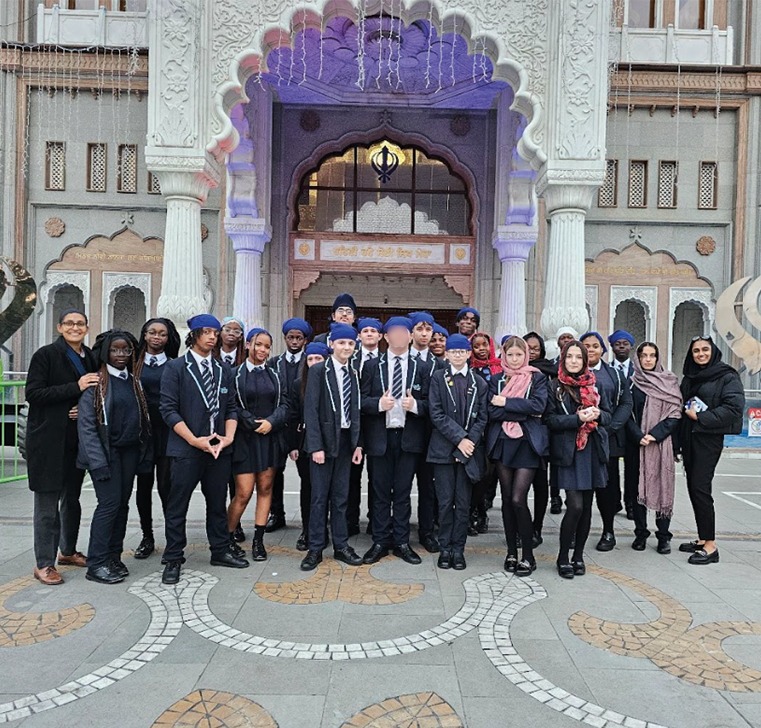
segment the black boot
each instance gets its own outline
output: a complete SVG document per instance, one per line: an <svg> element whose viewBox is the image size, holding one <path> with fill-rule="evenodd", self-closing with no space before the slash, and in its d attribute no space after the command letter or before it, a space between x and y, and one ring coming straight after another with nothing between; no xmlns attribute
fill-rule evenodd
<svg viewBox="0 0 761 728"><path fill-rule="evenodd" d="M253 561L263 561L267 560L267 553L264 546L263 541L266 526L255 525L255 532L252 547L252 557Z"/></svg>

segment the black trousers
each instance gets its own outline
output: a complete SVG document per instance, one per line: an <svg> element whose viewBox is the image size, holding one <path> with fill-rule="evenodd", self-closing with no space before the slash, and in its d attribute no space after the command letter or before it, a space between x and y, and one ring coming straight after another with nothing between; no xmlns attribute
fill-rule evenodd
<svg viewBox="0 0 761 728"><path fill-rule="evenodd" d="M106 564L112 559L120 559L122 553L131 495L140 455L138 446L125 448L111 448L109 458L111 477L107 480L93 481L97 503L91 522L89 546L87 558L88 568L94 569Z"/></svg>
<svg viewBox="0 0 761 728"><path fill-rule="evenodd" d="M623 456L624 466L624 503L633 506L637 503L638 499L639 467L639 448L634 449L629 443Z"/></svg>
<svg viewBox="0 0 761 728"><path fill-rule="evenodd" d="M221 556L229 549L229 534L227 525L226 502L227 488L231 470L231 454L222 454L216 461L210 454L199 451L198 455L171 458L171 486L165 517L166 546L162 563L173 561L184 561L184 549L187 544L186 526L187 514L192 494L199 481L206 503L206 533L212 556Z"/></svg>
<svg viewBox="0 0 761 728"><path fill-rule="evenodd" d="M724 435L693 433L690 439L684 458L688 492L693 508L700 541L715 539L715 518L714 501L712 495L712 483L717 465L723 450Z"/></svg>
<svg viewBox="0 0 761 728"><path fill-rule="evenodd" d="M170 459L165 456L157 457L151 472L142 473L137 476L136 503L143 537L153 537L152 501L154 478L154 471L158 492L162 507L162 511L165 515L170 487Z"/></svg>
<svg viewBox="0 0 761 728"><path fill-rule="evenodd" d="M50 566L55 566L59 549L62 554L69 556L75 552L77 543L81 519L80 495L85 472L76 467L76 450L65 453L62 477L63 488L59 491L45 492L35 491L33 520L34 538L34 550L37 567L41 569Z"/></svg>
<svg viewBox="0 0 761 728"><path fill-rule="evenodd" d="M311 455L303 451L299 451L299 455L296 461L296 465L300 480L300 509L302 524L302 532L307 535L309 531L309 525L312 487L311 480L311 470L310 465Z"/></svg>
<svg viewBox="0 0 761 728"><path fill-rule="evenodd" d="M647 538L651 534L647 526L648 510L643 504L635 503L633 507L634 511L635 536ZM670 527L670 518L657 513L655 521L657 530L656 535L659 541L664 540L671 540L672 534L669 529Z"/></svg>
<svg viewBox="0 0 761 728"><path fill-rule="evenodd" d="M547 463L543 461L543 465L536 469L532 484L534 496L533 531L540 534L542 531L550 494L549 490L548 467Z"/></svg>
<svg viewBox="0 0 761 728"><path fill-rule="evenodd" d="M322 551L327 546L326 533L328 506L330 506L330 522L334 549L338 550L346 547L348 543L348 529L346 513L348 498L350 471L353 450L351 444L350 429L342 429L337 458L326 457L324 464L318 465L309 457L312 488L309 523L308 546L310 551Z"/></svg>
<svg viewBox="0 0 761 728"><path fill-rule="evenodd" d="M486 504L487 494L493 491L496 495L496 488L498 479L495 466L492 461L487 460L485 472L483 478L477 482L472 484L471 507L472 512L481 515L486 514Z"/></svg>
<svg viewBox="0 0 761 728"><path fill-rule="evenodd" d="M347 523L351 526L359 527L361 510L362 474L365 466L367 467L368 481L368 504L367 517L370 522L371 518L373 497L373 468L370 459L363 457L362 461L358 464L351 463L349 491L347 510Z"/></svg>
<svg viewBox="0 0 761 728"><path fill-rule="evenodd" d="M466 543L471 499L473 487L472 483L466 474L464 465L460 463L444 464L434 463L434 478L439 516L439 541L442 550L453 551L463 551Z"/></svg>
<svg viewBox="0 0 761 728"><path fill-rule="evenodd" d="M426 461L423 454L418 459L417 467L415 472L418 494L418 501L417 512L419 541L434 534L437 509L436 496L434 482L434 469L432 464Z"/></svg>
<svg viewBox="0 0 761 728"><path fill-rule="evenodd" d="M614 523L615 515L621 507L620 472L619 465L620 457L611 457L607 463L608 481L606 487L595 490L595 496L597 504L602 520L603 532L608 533L614 533Z"/></svg>
<svg viewBox="0 0 761 728"><path fill-rule="evenodd" d="M412 481L421 454L402 451L403 428L386 430L387 446L384 456L373 456L368 458L372 463L374 476L372 486L374 496L371 515L373 536L374 543L388 547L398 546L408 544L410 539L411 497Z"/></svg>
<svg viewBox="0 0 761 728"><path fill-rule="evenodd" d="M272 488L272 497L270 511L271 515L280 518L285 518L284 503L284 476L285 466L280 468L276 468Z"/></svg>

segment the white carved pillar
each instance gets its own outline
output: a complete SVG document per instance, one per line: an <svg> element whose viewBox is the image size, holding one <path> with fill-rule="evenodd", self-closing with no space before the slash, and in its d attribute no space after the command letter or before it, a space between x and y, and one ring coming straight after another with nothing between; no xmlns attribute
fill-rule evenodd
<svg viewBox="0 0 761 728"><path fill-rule="evenodd" d="M520 229L512 230L508 227L500 227L492 243L498 254L502 267L498 321L496 329L497 343L506 334L523 335L527 333L526 314L526 262L537 237L536 229L523 226L513 226Z"/></svg>
<svg viewBox="0 0 761 728"><path fill-rule="evenodd" d="M235 316L243 320L248 327L264 326L262 311L261 257L266 244L271 238L271 230L262 219L239 216L235 218L226 218L225 223L226 232L232 241L236 257L233 312Z"/></svg>

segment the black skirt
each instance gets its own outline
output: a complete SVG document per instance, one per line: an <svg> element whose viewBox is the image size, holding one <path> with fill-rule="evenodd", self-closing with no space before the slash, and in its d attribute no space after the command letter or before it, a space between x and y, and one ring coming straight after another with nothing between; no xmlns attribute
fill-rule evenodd
<svg viewBox="0 0 761 728"><path fill-rule="evenodd" d="M264 435L247 431L239 434L236 438L233 459L233 474L236 475L262 472L276 465L277 452L275 439L272 434Z"/></svg>
<svg viewBox="0 0 761 728"><path fill-rule="evenodd" d="M541 467L542 463L541 459L536 453L525 436L518 438L510 438L502 432L496 442L490 455L491 460L512 469L536 469Z"/></svg>

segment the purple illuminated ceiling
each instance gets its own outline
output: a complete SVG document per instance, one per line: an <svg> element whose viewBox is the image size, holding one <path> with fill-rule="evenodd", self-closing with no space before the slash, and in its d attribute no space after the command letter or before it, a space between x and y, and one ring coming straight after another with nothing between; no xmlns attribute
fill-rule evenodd
<svg viewBox="0 0 761 728"><path fill-rule="evenodd" d="M489 58L478 47L469 56L465 38L445 28L443 34L422 19L407 26L397 18L373 16L366 18L362 29L351 19L336 16L328 21L321 40L318 29L309 28L296 34L291 45L273 50L266 58L267 72L262 77L274 90L283 103L404 105L449 108L487 109L493 107L496 97L508 86L503 81L491 81L493 67Z"/></svg>

